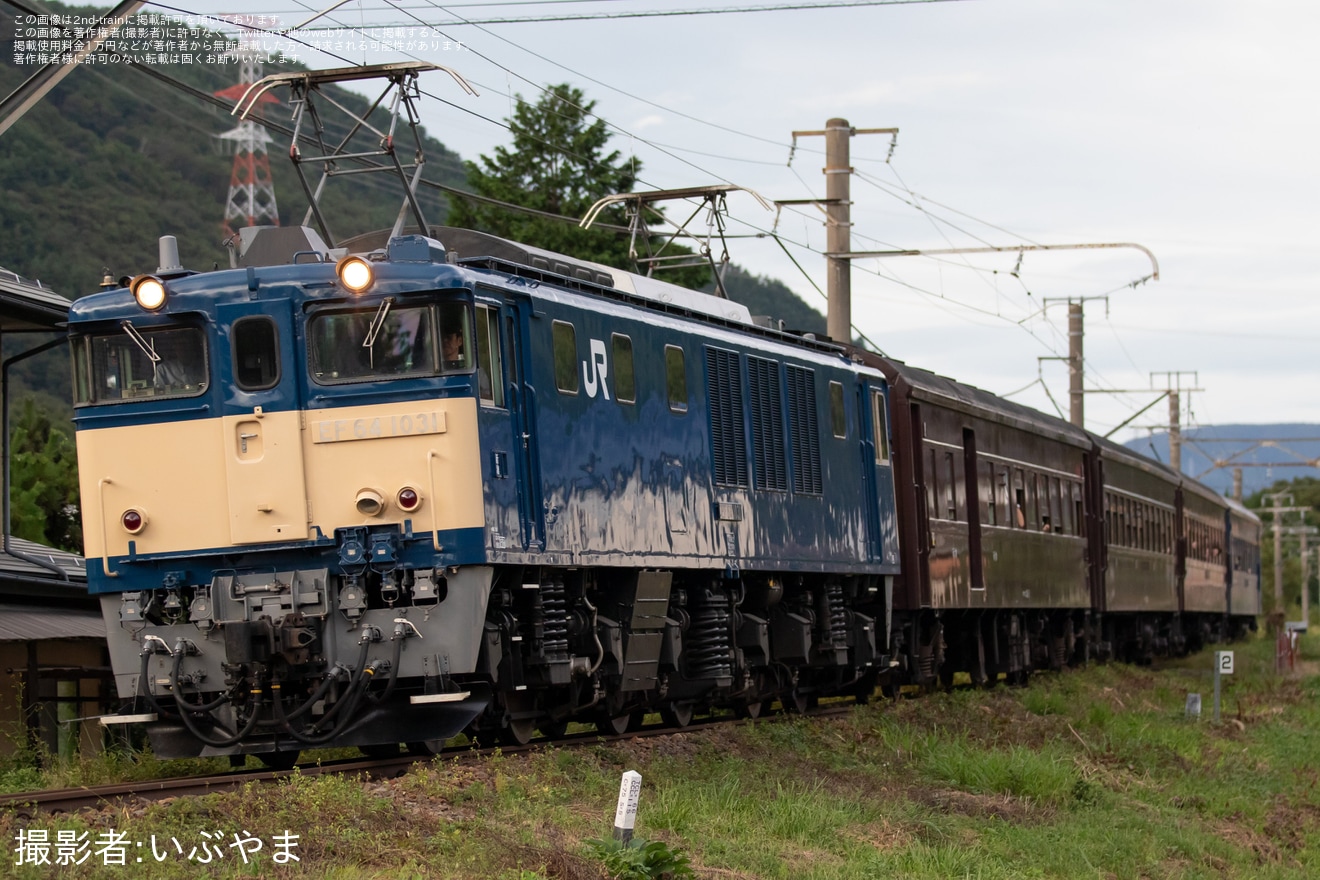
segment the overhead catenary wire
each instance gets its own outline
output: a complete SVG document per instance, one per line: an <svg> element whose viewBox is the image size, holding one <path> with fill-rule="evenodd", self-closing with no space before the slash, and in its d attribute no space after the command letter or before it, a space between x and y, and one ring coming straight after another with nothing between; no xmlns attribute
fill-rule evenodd
<svg viewBox="0 0 1320 880"><path fill-rule="evenodd" d="M946 305L952 307L962 309L969 309L973 312L998 319L1004 319L1003 315L951 298L941 293L932 292L921 287L902 280L894 276L888 276L884 273L877 270L873 274L882 279L935 298L939 300L938 307L947 309ZM930 211L929 208L922 202L931 200L927 200L913 191L909 188L906 189L911 198L909 203L911 207L922 212L945 239L947 242L948 238L940 228L940 223L949 227L949 228L970 236L978 240L983 240L972 232L959 226L946 218L939 217ZM448 187L429 180L425 184L432 186L461 198L472 198L512 210L521 211L529 213L537 213L532 209L527 209L517 205L512 205L508 203L502 203L498 200L492 199L454 187ZM674 150L683 150L683 148L675 147L671 145L660 145L643 138L636 138L641 141L654 148L664 151L668 151L668 155L679 161L683 161L695 168L702 169L697 163L688 162L681 157L673 154ZM443 99L436 98L447 105L455 107L485 122L499 126L501 123L484 116L469 109L452 103ZM1028 328L1027 332L1035 338L1048 350L1054 350L1051 346ZM810 281L810 275L802 268L800 263L793 257L794 266ZM571 222L571 218L563 218L558 215L550 214L547 212L540 212L542 216ZM776 241L783 250L787 253L787 248L782 237L775 235ZM615 130L627 133L625 129L611 123L607 120L603 120ZM814 254L819 254L820 252L806 245L802 245L798 243L793 244L804 247ZM967 261L963 261L964 268L969 268L978 271L977 267L971 266ZM443 9L445 8L436 3L429 3L432 8ZM342 60L349 61L341 56L336 56L332 53L326 53L333 57L338 57ZM399 4L391 3L391 8L400 8ZM883 189L883 186L877 181L875 181L877 188ZM963 215L963 212L952 209L953 213ZM689 151L693 155L700 155L699 151ZM529 84L531 82L524 77L518 77ZM939 203L933 203L938 206L948 208ZM753 224L747 224L752 228L758 228ZM714 175L720 179L728 179ZM813 286L819 288L813 281ZM1000 294L996 289L996 296ZM437 97L432 95L428 95L428 97ZM906 188L906 182L902 184ZM863 266L863 272L867 270ZM874 4L877 5L887 5L885 4ZM993 223L988 225L993 227ZM325 51L319 49L316 51ZM518 74L510 74L516 76ZM637 136L629 134L633 137ZM774 142L766 139L769 142ZM1051 329L1054 329L1051 324Z"/></svg>

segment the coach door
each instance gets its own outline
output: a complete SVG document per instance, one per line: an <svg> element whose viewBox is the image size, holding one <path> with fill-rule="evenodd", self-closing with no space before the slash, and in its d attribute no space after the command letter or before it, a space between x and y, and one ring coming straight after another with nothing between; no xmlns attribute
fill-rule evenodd
<svg viewBox="0 0 1320 880"><path fill-rule="evenodd" d="M286 300L217 307L220 336L229 346L228 356L217 359L231 364L232 375L223 378L225 398L221 422L232 543L241 544L303 540L308 536L308 517L301 430L301 406L298 395L290 303Z"/></svg>

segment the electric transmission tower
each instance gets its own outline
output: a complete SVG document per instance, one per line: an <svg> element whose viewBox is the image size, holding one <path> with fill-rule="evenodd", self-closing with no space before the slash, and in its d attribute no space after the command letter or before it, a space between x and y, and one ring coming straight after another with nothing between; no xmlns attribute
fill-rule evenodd
<svg viewBox="0 0 1320 880"><path fill-rule="evenodd" d="M273 140L264 127L250 119L244 119L237 127L217 136L232 145L234 159L223 222L226 237L233 236L241 226L279 225L278 213L267 148ZM216 92L216 96L237 104L250 85L262 79L260 31L242 27L237 46L229 53L237 58L241 78L238 84ZM261 104L278 103L276 98L267 93L257 99Z"/></svg>

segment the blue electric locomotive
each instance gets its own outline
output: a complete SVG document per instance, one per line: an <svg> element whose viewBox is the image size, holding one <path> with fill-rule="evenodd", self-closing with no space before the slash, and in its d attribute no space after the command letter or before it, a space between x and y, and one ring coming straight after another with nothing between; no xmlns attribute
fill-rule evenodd
<svg viewBox="0 0 1320 880"><path fill-rule="evenodd" d="M160 271L76 301L69 316L76 377L76 422L90 586L101 596L120 695L134 704L124 717L146 721L156 754L294 754L301 746L425 744L468 728L518 741L582 718L619 731L652 710L681 725L695 712L722 706L754 715L768 699L799 706L819 694L871 690L887 641L885 608L899 563L883 377L832 345L758 326L740 305L464 230L360 238L337 262L311 229L247 230L238 268L197 274L177 268L167 249Z"/></svg>

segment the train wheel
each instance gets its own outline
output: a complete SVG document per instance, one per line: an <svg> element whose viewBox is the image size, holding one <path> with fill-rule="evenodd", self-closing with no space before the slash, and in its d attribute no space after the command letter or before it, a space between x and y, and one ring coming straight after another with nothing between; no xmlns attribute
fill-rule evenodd
<svg viewBox="0 0 1320 880"><path fill-rule="evenodd" d="M300 754L300 750L286 750L257 754L258 759L269 769L277 771L290 770L296 765Z"/></svg>
<svg viewBox="0 0 1320 880"><path fill-rule="evenodd" d="M780 699L785 711L796 714L805 714L810 706L811 702L810 699L804 692L797 688L794 688Z"/></svg>
<svg viewBox="0 0 1320 880"><path fill-rule="evenodd" d="M515 718L508 718L507 722L501 725L498 736L503 744L521 746L530 741L536 730L536 718L531 716L535 711L535 702L533 698L524 693L522 694L505 694L503 702L508 713L516 713L525 717Z"/></svg>
<svg viewBox="0 0 1320 880"><path fill-rule="evenodd" d="M617 716L601 715L595 719L595 726L600 733L608 736L613 735L622 735L628 731L631 723L631 713L625 713Z"/></svg>
<svg viewBox="0 0 1320 880"><path fill-rule="evenodd" d="M689 702L674 702L661 709L661 718L666 725L671 727L682 728L689 726L692 721L694 713L694 705Z"/></svg>
<svg viewBox="0 0 1320 880"><path fill-rule="evenodd" d="M542 735L551 740L558 740L565 736L567 731L568 723L565 719L560 721L545 722L540 725L539 729Z"/></svg>
<svg viewBox="0 0 1320 880"><path fill-rule="evenodd" d="M640 729L645 717L645 712L639 709L616 716L612 716L606 713L597 716L595 723L598 731L606 735L621 735L627 732Z"/></svg>
<svg viewBox="0 0 1320 880"><path fill-rule="evenodd" d="M535 719L524 719L510 720L507 725L502 727L499 734L501 740L505 745L519 746L527 744L531 739L536 729Z"/></svg>
<svg viewBox="0 0 1320 880"><path fill-rule="evenodd" d="M753 700L738 705L734 707L735 716L741 719L754 719L760 717L765 705L764 701L757 700Z"/></svg>

